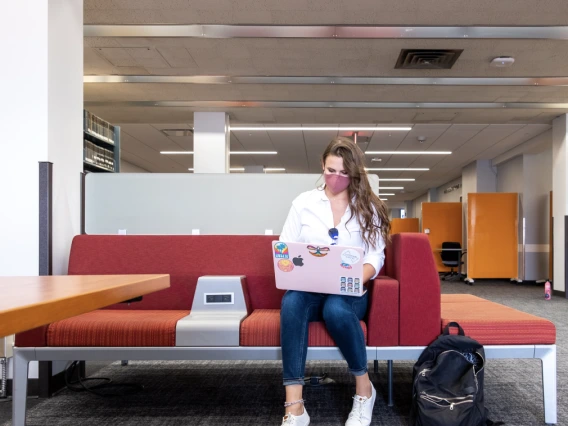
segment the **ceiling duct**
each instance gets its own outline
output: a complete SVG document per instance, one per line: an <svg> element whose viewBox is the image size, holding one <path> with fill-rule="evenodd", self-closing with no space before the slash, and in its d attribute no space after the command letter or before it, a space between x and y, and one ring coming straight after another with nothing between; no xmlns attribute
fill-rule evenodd
<svg viewBox="0 0 568 426"><path fill-rule="evenodd" d="M397 69L451 69L463 51L463 49L449 50L412 49L402 49L395 67Z"/></svg>
<svg viewBox="0 0 568 426"><path fill-rule="evenodd" d="M184 137L193 136L193 132L194 133L192 129L163 129L160 131L166 135L166 136L171 137Z"/></svg>

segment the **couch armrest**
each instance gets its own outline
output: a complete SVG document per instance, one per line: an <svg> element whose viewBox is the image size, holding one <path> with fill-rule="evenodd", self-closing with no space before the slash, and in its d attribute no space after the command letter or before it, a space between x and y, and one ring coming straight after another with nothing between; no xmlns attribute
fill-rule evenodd
<svg viewBox="0 0 568 426"><path fill-rule="evenodd" d="M383 276L375 279L369 287L369 302L367 320L367 328L368 332L367 341L368 346L398 346L399 342L399 284L396 280Z"/></svg>
<svg viewBox="0 0 568 426"><path fill-rule="evenodd" d="M45 325L27 331L16 334L15 339L15 347L43 347L47 346L47 332L49 325Z"/></svg>
<svg viewBox="0 0 568 426"><path fill-rule="evenodd" d="M386 251L387 267L386 274L399 282L399 342L400 346L428 345L441 333L441 294L439 277L427 235L419 233L401 233L392 236L392 240Z"/></svg>

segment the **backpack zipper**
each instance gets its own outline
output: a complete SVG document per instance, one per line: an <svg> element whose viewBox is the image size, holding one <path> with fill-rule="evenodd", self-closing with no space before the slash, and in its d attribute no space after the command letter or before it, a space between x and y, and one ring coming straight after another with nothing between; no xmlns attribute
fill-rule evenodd
<svg viewBox="0 0 568 426"><path fill-rule="evenodd" d="M423 399L440 407L447 408L453 411L455 406L468 403L474 403L474 395L469 395L462 397L447 398L443 398L432 395L422 392L419 398ZM448 404L439 404L442 402L446 402Z"/></svg>

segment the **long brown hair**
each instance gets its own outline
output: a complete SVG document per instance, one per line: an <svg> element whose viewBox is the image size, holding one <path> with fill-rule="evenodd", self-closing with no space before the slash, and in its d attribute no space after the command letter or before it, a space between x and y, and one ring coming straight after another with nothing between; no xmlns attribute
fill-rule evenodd
<svg viewBox="0 0 568 426"><path fill-rule="evenodd" d="M345 170L350 178L350 183L348 188L349 204L352 213L349 220L355 217L362 229L362 237L367 247L371 246L376 249L376 244L379 234L383 237L384 241L388 241L390 229L390 222L388 215L386 204L372 191L365 168L365 162L364 155L360 148L350 139L343 137L338 137L333 139L325 150L322 156L322 164L324 165L328 156L333 155L343 158L343 166ZM378 223L374 221L375 211L378 217Z"/></svg>

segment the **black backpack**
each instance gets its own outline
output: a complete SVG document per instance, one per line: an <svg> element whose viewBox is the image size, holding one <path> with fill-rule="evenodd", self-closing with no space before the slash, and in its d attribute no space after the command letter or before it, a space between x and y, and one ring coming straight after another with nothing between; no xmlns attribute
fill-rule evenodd
<svg viewBox="0 0 568 426"><path fill-rule="evenodd" d="M494 423L487 419L487 410L484 406L484 395L483 391L485 358L485 354L483 346L475 340L465 336L463 329L455 322L451 322L444 329L442 334L424 350L415 365L413 371L413 397L410 418L410 426L481 426L503 424L502 422ZM450 335L449 330L453 325L459 329L459 335Z"/></svg>

